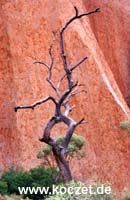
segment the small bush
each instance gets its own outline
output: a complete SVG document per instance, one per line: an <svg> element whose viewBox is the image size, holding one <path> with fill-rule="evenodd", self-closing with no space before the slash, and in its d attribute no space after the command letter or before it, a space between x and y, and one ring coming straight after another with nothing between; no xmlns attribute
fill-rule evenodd
<svg viewBox="0 0 130 200"><path fill-rule="evenodd" d="M44 147L43 152L45 156L47 156L51 153L52 149L52 147L48 145Z"/></svg>
<svg viewBox="0 0 130 200"><path fill-rule="evenodd" d="M0 180L0 194L2 195L7 194L8 188L7 182L3 180Z"/></svg>
<svg viewBox="0 0 130 200"><path fill-rule="evenodd" d="M122 122L121 122L119 127L123 130L127 130L130 137L130 121L124 121Z"/></svg>
<svg viewBox="0 0 130 200"><path fill-rule="evenodd" d="M49 187L50 188L49 192L50 192L53 184L55 183L54 180L55 177L59 176L59 172L55 169L57 168L47 168L37 167L39 168L34 168L27 172L11 169L8 171L1 177L0 182L0 192L2 195L7 194L11 194L20 195L19 192L18 187L32 187L47 187L45 188ZM42 199L42 198L47 195L45 193L43 194L37 193L39 194L31 194L28 192L27 194L23 194L23 198L29 197L31 199ZM60 179L58 179L58 180L60 184Z"/></svg>
<svg viewBox="0 0 130 200"><path fill-rule="evenodd" d="M130 200L130 190L126 188L125 188L122 194L123 200Z"/></svg>
<svg viewBox="0 0 130 200"><path fill-rule="evenodd" d="M50 196L44 200L88 200L88 197L85 195L76 195L75 193L71 194L66 193L64 194L58 194L51 196ZM83 187L84 185L83 183L79 182L75 183L77 182L71 181L68 185L68 187ZM62 183L63 184L59 184L58 186L58 190L61 190L59 189L63 187L67 187L66 185Z"/></svg>
<svg viewBox="0 0 130 200"><path fill-rule="evenodd" d="M82 148L85 142L85 138L82 136L75 134L73 134L71 139L69 145L73 145L74 148L75 146L75 150L78 149ZM61 143L63 141L64 137L63 136L59 136L61 137L58 137L56 141L59 143Z"/></svg>
<svg viewBox="0 0 130 200"><path fill-rule="evenodd" d="M24 172L15 170L13 169L11 169L5 173L2 177L3 180L7 183L8 187L8 193L11 194L19 194L18 187L27 187L32 185L32 183L33 179L31 177L28 172Z"/></svg>
<svg viewBox="0 0 130 200"><path fill-rule="evenodd" d="M74 194L76 193L70 194L67 193L63 194L59 194L51 196L45 199L48 200L115 200L115 198L113 194L108 195L106 194L95 194L91 195L89 194ZM75 187L73 188L79 187L81 188L85 186L84 184L80 182L75 182L73 181L67 186L71 187ZM99 184L97 184L93 186L93 192L96 192L97 191L97 187L102 186ZM61 188L59 187L65 187L65 185L64 184L61 184L57 187Z"/></svg>
<svg viewBox="0 0 130 200"><path fill-rule="evenodd" d="M74 159L74 157L79 159L85 156L85 150L84 152L83 147L85 143L85 138L82 136L75 134L73 134L73 135L68 146L68 150L67 161L70 161L73 157ZM44 145L43 151L38 153L37 156L37 158L42 159L43 157L44 161L44 164L51 167L54 166L52 167L56 166L56 162L55 164L54 157L52 151L52 147L48 145L46 145L45 147ZM65 137L61 136L56 139L57 143L61 144L64 138Z"/></svg>
<svg viewBox="0 0 130 200"><path fill-rule="evenodd" d="M89 195L90 198L88 199L93 200L115 200L116 199L114 194L110 193L112 194L108 194L105 193L101 194L97 194ZM103 187L105 187L109 186L105 183L106 184L96 183L98 184L94 184L93 187L94 188L93 191L97 193L97 188L103 185L105 186Z"/></svg>
<svg viewBox="0 0 130 200"><path fill-rule="evenodd" d="M32 183L32 187L41 187L39 188L45 187L45 188L49 187L49 189L48 194L42 193L44 194L40 194L40 192L36 194L34 194L30 195L32 194L25 195L32 199L40 199L44 198L44 197L49 195L49 194L52 190L52 186L54 183L54 177L60 176L59 175L59 173L56 168L49 168L37 167L39 168L34 168L29 171L31 172L29 172L32 179L33 179ZM60 180L58 178L57 182L59 181L60 184Z"/></svg>

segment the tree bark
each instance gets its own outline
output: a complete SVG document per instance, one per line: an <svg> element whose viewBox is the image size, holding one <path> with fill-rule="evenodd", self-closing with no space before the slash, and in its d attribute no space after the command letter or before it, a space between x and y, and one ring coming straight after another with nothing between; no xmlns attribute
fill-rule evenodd
<svg viewBox="0 0 130 200"><path fill-rule="evenodd" d="M62 154L62 151L58 145L57 148L53 148L53 153L58 167L60 171L60 173L62 177L64 182L66 183L72 180L72 177L69 165L68 163Z"/></svg>

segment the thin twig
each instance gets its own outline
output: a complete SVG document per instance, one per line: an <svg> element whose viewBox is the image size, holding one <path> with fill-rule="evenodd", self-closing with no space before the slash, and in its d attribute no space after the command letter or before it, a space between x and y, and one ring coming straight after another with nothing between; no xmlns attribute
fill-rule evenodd
<svg viewBox="0 0 130 200"><path fill-rule="evenodd" d="M72 71L75 69L87 59L87 57L85 57L83 58L73 66L69 69Z"/></svg>
<svg viewBox="0 0 130 200"><path fill-rule="evenodd" d="M36 61L32 64L40 64L45 66L45 68L46 66L48 70L49 68L49 64L48 66L45 62L41 61Z"/></svg>
<svg viewBox="0 0 130 200"><path fill-rule="evenodd" d="M87 123L83 117L82 119L77 122L76 125L77 126L82 124Z"/></svg>

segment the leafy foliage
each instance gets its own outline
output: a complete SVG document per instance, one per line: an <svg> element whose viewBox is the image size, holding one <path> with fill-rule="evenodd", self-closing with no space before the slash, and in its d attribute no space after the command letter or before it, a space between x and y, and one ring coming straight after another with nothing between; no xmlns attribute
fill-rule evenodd
<svg viewBox="0 0 130 200"><path fill-rule="evenodd" d="M37 167L39 168L34 168L27 172L22 171L18 170L11 169L8 171L1 177L0 182L0 192L2 195L7 194L14 194L19 195L19 192L18 187L40 187L49 187L50 189L49 193L50 192L53 184L55 183L53 178L59 175L59 172L54 168L47 168ZM28 197L32 199L40 199L44 197L46 195L44 194L39 194L41 193L35 194L30 194L28 193L23 195L24 199L26 197ZM59 181L60 183L60 179L58 179L57 182Z"/></svg>
<svg viewBox="0 0 130 200"><path fill-rule="evenodd" d="M96 192L96 194L90 195L88 196L90 200L115 200L116 199L114 194L110 193L112 194L107 194L105 193L101 194L97 194L97 189L99 187L102 185L104 185L104 187L107 187L109 185L105 183L106 184L96 183L98 184L94 184L93 187L94 187L93 191Z"/></svg>
<svg viewBox="0 0 130 200"><path fill-rule="evenodd" d="M124 121L122 122L121 122L119 127L124 130L127 130L130 137L130 121Z"/></svg>
<svg viewBox="0 0 130 200"><path fill-rule="evenodd" d="M18 187L27 187L31 185L33 181L32 177L30 176L28 172L24 172L12 169L11 169L5 173L2 177L2 181L3 180L7 183L8 187L8 193L13 194L11 193L18 194L19 194Z"/></svg>
<svg viewBox="0 0 130 200"><path fill-rule="evenodd" d="M0 180L0 194L3 194L1 195L6 194L7 194L8 188L7 182L3 180Z"/></svg>
<svg viewBox="0 0 130 200"><path fill-rule="evenodd" d="M81 158L85 156L85 150L84 152L83 147L85 143L85 138L82 136L75 134L74 133L70 141L68 148L68 153L67 157L69 162L70 160L71 159L75 157L80 158ZM45 162L43 163L46 164L52 167L53 165L54 167L54 160L52 152L52 147L48 145L46 145L43 149L43 151L38 153L37 156L37 158L41 159L43 158ZM57 141L58 144L61 144L64 138L63 136L59 136L56 141Z"/></svg>
<svg viewBox="0 0 130 200"><path fill-rule="evenodd" d="M126 188L125 188L122 194L123 200L130 200L130 190Z"/></svg>
<svg viewBox="0 0 130 200"><path fill-rule="evenodd" d="M68 147L69 151L70 152L74 152L78 153L78 152L83 146L85 142L85 138L82 136L75 134L73 134ZM60 143L63 141L64 138L65 137L61 136L57 138L57 142Z"/></svg>
<svg viewBox="0 0 130 200"><path fill-rule="evenodd" d="M7 194L11 196L5 196L5 200L18 200L23 199L19 196L18 188L16 187L41 187L39 188L45 187L45 188L49 187L50 189L47 194L39 194L41 193L33 194L29 194L23 195L23 198L29 199L28 198L36 200L38 199L55 200L89 200L115 200L115 198L113 194L108 195L104 193L105 194L92 194L94 195L86 194L77 194L74 192L73 194L63 193L57 194L52 196L48 196L51 195L48 193L52 192L52 185L55 184L57 185L59 189L63 187L72 187L74 188L79 187L81 188L85 186L84 183L71 181L67 186L60 180L55 183L54 184L53 177L54 175L58 175L58 171L54 168L45 168L37 167L39 168L34 168L27 172L20 171L12 169L11 169L2 176L0 180L0 192L2 195ZM93 191L97 191L97 187L101 186L101 184L97 184L93 186ZM128 195L126 196L125 194L125 199L123 200L129 200Z"/></svg>
<svg viewBox="0 0 130 200"><path fill-rule="evenodd" d="M94 195L86 194L75 194L77 193L70 194L66 193L64 194L59 194L46 198L46 200L80 200L78 199L83 200L115 200L115 198L113 194L108 195L104 193L105 194L92 194ZM75 187L73 188L79 187L81 188L85 186L82 182L77 182L71 181L69 185L67 186L71 187ZM97 184L92 187L94 188L93 192L96 192L97 191L97 187L98 187L102 184ZM58 186L60 190L60 187L68 187L63 184L61 184Z"/></svg>
<svg viewBox="0 0 130 200"><path fill-rule="evenodd" d="M86 195L76 195L75 193L71 194L65 193L66 194L59 193L61 194L58 194L51 196L45 199L48 200L77 200L75 199L80 200L78 199L83 200L87 200L86 196L85 198ZM68 186L71 187L83 187L84 184L80 182L77 182L77 183L73 181L71 181ZM58 191L60 191L60 188L64 187L68 187L64 184L59 184L58 187Z"/></svg>

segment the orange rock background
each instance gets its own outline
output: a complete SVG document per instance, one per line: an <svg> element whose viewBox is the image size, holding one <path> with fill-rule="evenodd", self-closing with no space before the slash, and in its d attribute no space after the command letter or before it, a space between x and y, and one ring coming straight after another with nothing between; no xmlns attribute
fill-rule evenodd
<svg viewBox="0 0 130 200"><path fill-rule="evenodd" d="M86 125L77 128L77 132L86 137L86 157L81 161L74 161L73 176L85 181L96 179L103 181L109 181L118 194L125 187L130 188L130 140L127 134L119 129L119 125L120 121L129 119L130 114L128 105L130 101L129 84L130 79L129 64L130 59L129 54L130 29L129 28L130 23L129 18L130 13L128 8L130 4L128 0L115 1L101 0L80 1L72 0L49 0L41 1L31 0L25 1L3 0L0 4L0 37L1 41L0 50L0 79L1 83L0 96L1 102L0 107L0 173L13 165L28 169L40 164L36 157L37 152L42 149L42 144L38 140L42 133L48 119L53 113L53 104L47 103L38 107L34 111L28 110L21 110L16 113L13 111L15 105L26 105L34 102L49 95L53 95L53 91L46 81L47 71L43 66L33 64L35 59L43 60L49 63L50 59L48 53L49 46L53 39L52 31L58 31L64 24L74 13L73 7L76 5L80 12L93 9L97 7L101 7L101 13L78 20L69 26L64 36L66 53L70 65L87 55L89 59L80 66L74 74L75 78L79 80L86 85L87 94L81 94L73 98L73 102L76 106L72 115L76 121L81 116L85 117L88 122ZM63 74L59 52L58 33L54 45L54 53L55 59L54 74L53 78L56 83L58 77ZM62 124L53 130L54 135L64 133Z"/></svg>

